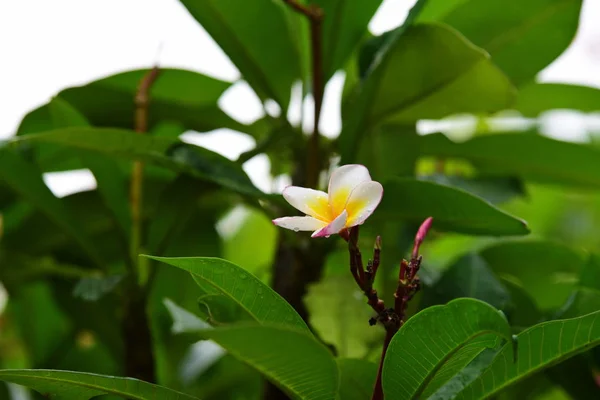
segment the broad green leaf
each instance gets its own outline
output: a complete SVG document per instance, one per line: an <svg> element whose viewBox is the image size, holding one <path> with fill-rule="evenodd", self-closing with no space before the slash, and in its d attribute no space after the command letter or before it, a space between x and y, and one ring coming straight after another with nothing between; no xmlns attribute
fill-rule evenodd
<svg viewBox="0 0 600 400"><path fill-rule="evenodd" d="M580 272L585 260L581 252L551 241L536 240L538 241L509 241L493 245L482 250L479 254L496 275L518 283L531 296L542 310L547 310L560 307L566 300L577 283Z"/></svg>
<svg viewBox="0 0 600 400"><path fill-rule="evenodd" d="M507 107L513 99L514 90L507 78L492 63L486 53L473 46L455 31L440 25L423 25L412 26L394 41L379 63L375 65L363 84L359 96L349 111L348 121L340 136L343 157L352 157L358 145L360 138L373 127L384 122L400 124L414 123L420 119L434 119L461 112L491 112ZM429 50L423 52L423 47Z"/></svg>
<svg viewBox="0 0 600 400"><path fill-rule="evenodd" d="M218 292L243 308L252 319L262 324L277 324L291 326L297 329L309 331L303 320L287 302L269 287L244 269L225 260L216 258L188 257L173 258L144 256L179 268L191 273L195 280L199 281L203 284L207 284Z"/></svg>
<svg viewBox="0 0 600 400"><path fill-rule="evenodd" d="M116 219L119 223L124 233L129 237L129 233L131 224L131 218L128 206L129 202L129 195L127 191L128 183L123 173L116 162L106 157L93 152L78 152L68 149L82 160L83 165L91 170L97 183L98 190L107 206L113 213ZM52 121L53 125L51 129L55 129L73 127L90 127L87 119L68 103L60 98L56 97L47 105ZM60 152L64 152L65 148L59 145L50 145ZM41 151L44 146L39 146Z"/></svg>
<svg viewBox="0 0 600 400"><path fill-rule="evenodd" d="M569 358L593 347L600 343L600 325L596 324L600 311L582 317L571 319L546 322L532 327L518 335L518 354L516 363L511 362L512 358L512 347L505 345L485 372L462 391L455 399L474 399L489 398L503 389L535 373Z"/></svg>
<svg viewBox="0 0 600 400"><path fill-rule="evenodd" d="M549 83L535 83L524 87L520 90L514 108L527 117L536 117L542 113L549 110L564 109L572 109L587 112L592 112L600 110L600 89L583 86Z"/></svg>
<svg viewBox="0 0 600 400"><path fill-rule="evenodd" d="M181 131L192 130L203 132L225 127L242 131L248 128L232 119L219 108L217 103L221 95L230 87L230 83L216 79L191 71L165 68L160 70L160 74L152 86L150 92L149 125L151 129L162 122L173 122L183 127ZM82 86L66 89L59 93L58 97L65 100L75 107L93 126L134 129L135 97L140 83L149 70L144 69L124 72L101 79ZM41 132L51 128L33 130L30 126L26 133L21 126L18 134ZM32 112L40 112L46 105Z"/></svg>
<svg viewBox="0 0 600 400"><path fill-rule="evenodd" d="M367 26L370 21L382 2L382 0L366 1L354 2L350 0L315 0L314 3L322 8L324 13L323 26L323 49L322 60L325 79L328 79L337 70L343 66L354 49L367 32Z"/></svg>
<svg viewBox="0 0 600 400"><path fill-rule="evenodd" d="M482 373L492 362L498 351L497 350L488 348L484 350L480 353L467 365L430 396L429 395L428 400L445 400L452 399L462 390Z"/></svg>
<svg viewBox="0 0 600 400"><path fill-rule="evenodd" d="M443 22L455 28L476 45L490 53L494 62L518 85L532 81L536 74L558 57L569 45L573 39L577 30L582 0L531 0L524 3L518 0L428 0L417 18L417 22Z"/></svg>
<svg viewBox="0 0 600 400"><path fill-rule="evenodd" d="M358 55L358 76L362 79L366 76L370 69L376 62L380 58L389 50L391 44L396 40L410 27L414 24L417 17L428 0L417 0L413 7L410 10L402 25L395 29L386 32L379 36L374 37L367 41L362 47Z"/></svg>
<svg viewBox="0 0 600 400"><path fill-rule="evenodd" d="M589 146L559 141L531 133L504 133L478 136L463 143L454 143L442 134L433 134L422 137L420 150L422 155L452 158L463 158L472 162L482 173L495 174L509 174L545 183L557 183L600 188L600 176L594 172L600 169L600 151Z"/></svg>
<svg viewBox="0 0 600 400"><path fill-rule="evenodd" d="M230 354L257 369L294 398L306 400L329 400L335 398L339 384L339 374L335 360L329 351L308 332L293 330L288 328L267 326L236 326L202 331L202 338L213 340L227 350Z"/></svg>
<svg viewBox="0 0 600 400"><path fill-rule="evenodd" d="M379 218L398 218L417 223L422 222L425 218L433 216L435 229L452 231L471 234L500 236L505 235L524 235L529 232L526 223L500 210L484 200L462 190L429 182L410 179L397 179L388 181L384 185L385 194L381 204L375 214Z"/></svg>
<svg viewBox="0 0 600 400"><path fill-rule="evenodd" d="M193 176L204 180L216 183L230 189L254 196L260 196L261 192L255 188L240 166L220 155L201 147L195 146L171 139L138 134L132 131L103 128L68 128L21 137L12 141L12 145L43 143L54 143L78 149L108 154L116 157L146 161L181 172L188 173Z"/></svg>
<svg viewBox="0 0 600 400"><path fill-rule="evenodd" d="M486 303L472 299L457 299L444 306L434 306L421 311L406 322L391 341L384 362L382 379L385 396L394 399L410 399L425 398L436 390L465 366L485 348L492 347L497 343L496 336L510 342L504 347L514 349L510 328L503 314Z"/></svg>
<svg viewBox="0 0 600 400"><path fill-rule="evenodd" d="M420 179L435 182L444 185L459 188L484 199L495 205L504 203L516 197L525 196L525 189L523 183L519 179L507 177L501 177L497 178L491 177L477 177L469 179L458 176L436 174L420 177Z"/></svg>
<svg viewBox="0 0 600 400"><path fill-rule="evenodd" d="M345 358L337 358L337 362L340 373L340 381L339 400L370 400L373 392L375 382L378 368L377 364L364 360Z"/></svg>
<svg viewBox="0 0 600 400"><path fill-rule="evenodd" d="M444 304L450 300L461 297L466 297L473 298L484 301L498 309L503 309L510 302L510 296L507 290L490 269L485 260L480 256L476 254L468 254L459 260L445 271L439 280L426 292L426 296L435 304Z"/></svg>
<svg viewBox="0 0 600 400"><path fill-rule="evenodd" d="M94 244L84 232L79 220L73 217L69 210L61 199L56 198L43 181L41 172L37 169L35 165L25 160L16 152L6 147L0 147L0 186L7 185L15 192L42 212L66 233L72 237L87 254L92 261L99 265L104 265Z"/></svg>
<svg viewBox="0 0 600 400"><path fill-rule="evenodd" d="M170 389L131 378L125 378L77 372L50 370L33 370L0 370L0 380L10 382L29 387L33 389L46 397L58 400L86 400L100 395L111 394L137 400L153 400L157 398L179 400L192 400L196 398Z"/></svg>
<svg viewBox="0 0 600 400"><path fill-rule="evenodd" d="M252 87L262 99L271 98L279 103L283 109L287 108L293 82L301 77L300 49L294 36L292 19L302 17L295 14L284 2L268 0L257 0L250 2L235 0L180 0L191 14L214 39L240 71L243 77ZM261 21L258 27L256 21Z"/></svg>

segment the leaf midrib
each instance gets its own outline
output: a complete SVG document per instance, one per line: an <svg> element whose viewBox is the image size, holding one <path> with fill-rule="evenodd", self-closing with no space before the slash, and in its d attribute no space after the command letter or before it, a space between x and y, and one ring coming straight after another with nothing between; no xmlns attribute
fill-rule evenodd
<svg viewBox="0 0 600 400"><path fill-rule="evenodd" d="M96 384L84 383L80 381L74 381L69 379L61 378L62 379L38 375L18 374L11 373L10 374L10 369L7 374L6 371L0 371L0 378L6 376L20 378L27 378L37 380L43 380L55 383L67 383L79 387L96 390L104 393L124 395L134 400L147 400L147 397L141 397L134 393L127 392L116 389L109 389L99 386ZM134 382L142 382L149 385L154 389L157 389L156 385L141 381L135 380L130 378L110 377L106 377L102 376L102 378L122 380L124 381L131 380ZM66 371L44 370L37 370L41 372L64 372ZM94 374L76 373L89 377L94 378ZM183 394L172 391L176 393L181 399ZM198 398L189 396L189 400ZM164 389L171 391L171 389Z"/></svg>

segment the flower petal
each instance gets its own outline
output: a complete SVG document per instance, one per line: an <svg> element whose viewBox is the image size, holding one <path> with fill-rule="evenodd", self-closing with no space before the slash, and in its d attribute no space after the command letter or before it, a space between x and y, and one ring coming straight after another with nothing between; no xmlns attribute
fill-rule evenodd
<svg viewBox="0 0 600 400"><path fill-rule="evenodd" d="M348 217L346 227L350 227L362 224L374 211L381 201L383 194L383 187L379 182L373 181L368 182L363 182L354 189L351 194L346 205L346 209L348 213Z"/></svg>
<svg viewBox="0 0 600 400"><path fill-rule="evenodd" d="M334 218L331 217L327 194L321 191L295 186L288 186L282 193L284 197L291 205L305 214L306 214L324 221L329 222Z"/></svg>
<svg viewBox="0 0 600 400"><path fill-rule="evenodd" d="M345 227L348 215L345 209L343 212L328 225L318 230L311 235L312 238L319 237L326 237L335 234L339 233Z"/></svg>
<svg viewBox="0 0 600 400"><path fill-rule="evenodd" d="M302 217L284 217L276 219L272 221L275 225L298 232L299 231L311 231L318 230L326 226L326 223L309 216Z"/></svg>
<svg viewBox="0 0 600 400"><path fill-rule="evenodd" d="M330 179L328 191L330 206L334 215L339 215L345 207L345 206L350 195L355 188L362 183L372 181L368 171L368 170L365 166L356 164L351 164L340 167L333 172Z"/></svg>

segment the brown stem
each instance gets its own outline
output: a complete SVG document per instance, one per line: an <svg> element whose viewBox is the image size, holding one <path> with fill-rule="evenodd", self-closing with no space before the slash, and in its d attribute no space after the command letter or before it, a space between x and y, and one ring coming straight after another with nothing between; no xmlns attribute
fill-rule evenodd
<svg viewBox="0 0 600 400"><path fill-rule="evenodd" d="M307 6L300 3L296 0L282 0L287 4L295 11L307 17L310 23L312 74L312 90L314 101L314 122L313 131L309 143L307 155L306 176L305 187L316 187L318 180L321 165L320 158L320 140L319 125L324 92L324 83L322 53L322 24L324 16L323 10L319 6L312 4Z"/></svg>
<svg viewBox="0 0 600 400"><path fill-rule="evenodd" d="M386 330L386 334L383 345L382 352L377 374L376 381L374 387L373 393L371 399L374 400L380 400L384 399L382 384L382 372L385 356L390 343L393 337L397 331Z"/></svg>
<svg viewBox="0 0 600 400"><path fill-rule="evenodd" d="M132 270L130 286L123 295L124 301L124 307L122 329L125 345L125 371L128 376L151 382L155 382L154 360L152 340L148 318L146 311L147 301L147 292L139 287L138 283L145 283L148 271L142 271L138 258L141 245L142 231L142 205L143 171L144 167L142 161L134 161L130 189L130 200L132 224L130 251ZM135 130L138 134L145 134L148 129L148 110L150 98L150 91L159 74L159 67L154 67L141 79L135 98L135 116L134 120Z"/></svg>
<svg viewBox="0 0 600 400"><path fill-rule="evenodd" d="M373 391L372 400L383 400L382 375L383 364L390 341L404 323L407 305L420 288L420 282L417 274L422 258L419 254L419 249L432 224L432 217L425 220L416 234L410 262L402 260L399 273L398 286L394 295L395 301L393 310L386 308L383 300L379 299L377 292L372 288L380 262L381 244L381 236L376 238L373 254L373 259L368 262L366 272L364 270L360 251L358 247L359 227L350 228L349 232L345 231L340 234L348 243L350 262L350 270L356 282L367 298L369 304L377 314L377 318L372 318L369 322L372 326L379 322L384 326L386 333L376 380Z"/></svg>
<svg viewBox="0 0 600 400"><path fill-rule="evenodd" d="M132 265L136 266L138 263L138 254L141 246L142 226L142 207L143 185L143 173L144 167L143 162L135 160L133 165L131 182L130 187L130 197L132 226L130 250ZM134 127L136 132L140 134L146 133L148 129L148 111L150 98L149 93L152 86L158 76L160 71L158 67L154 67L141 79L135 98L135 114ZM141 271L134 271L135 276Z"/></svg>

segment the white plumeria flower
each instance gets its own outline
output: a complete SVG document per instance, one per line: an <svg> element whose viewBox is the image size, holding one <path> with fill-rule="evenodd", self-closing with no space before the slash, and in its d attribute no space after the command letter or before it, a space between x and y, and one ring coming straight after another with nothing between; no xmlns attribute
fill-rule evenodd
<svg viewBox="0 0 600 400"><path fill-rule="evenodd" d="M362 224L373 212L380 202L383 194L383 188L380 183L372 180L366 167L359 165L345 165L335 170L332 174L329 182L328 193L316 190L294 186L287 187L283 192L284 198L294 207L308 215L300 217L285 217L272 220L275 225L296 231L315 231L311 237L326 237L340 232L345 229Z"/></svg>

